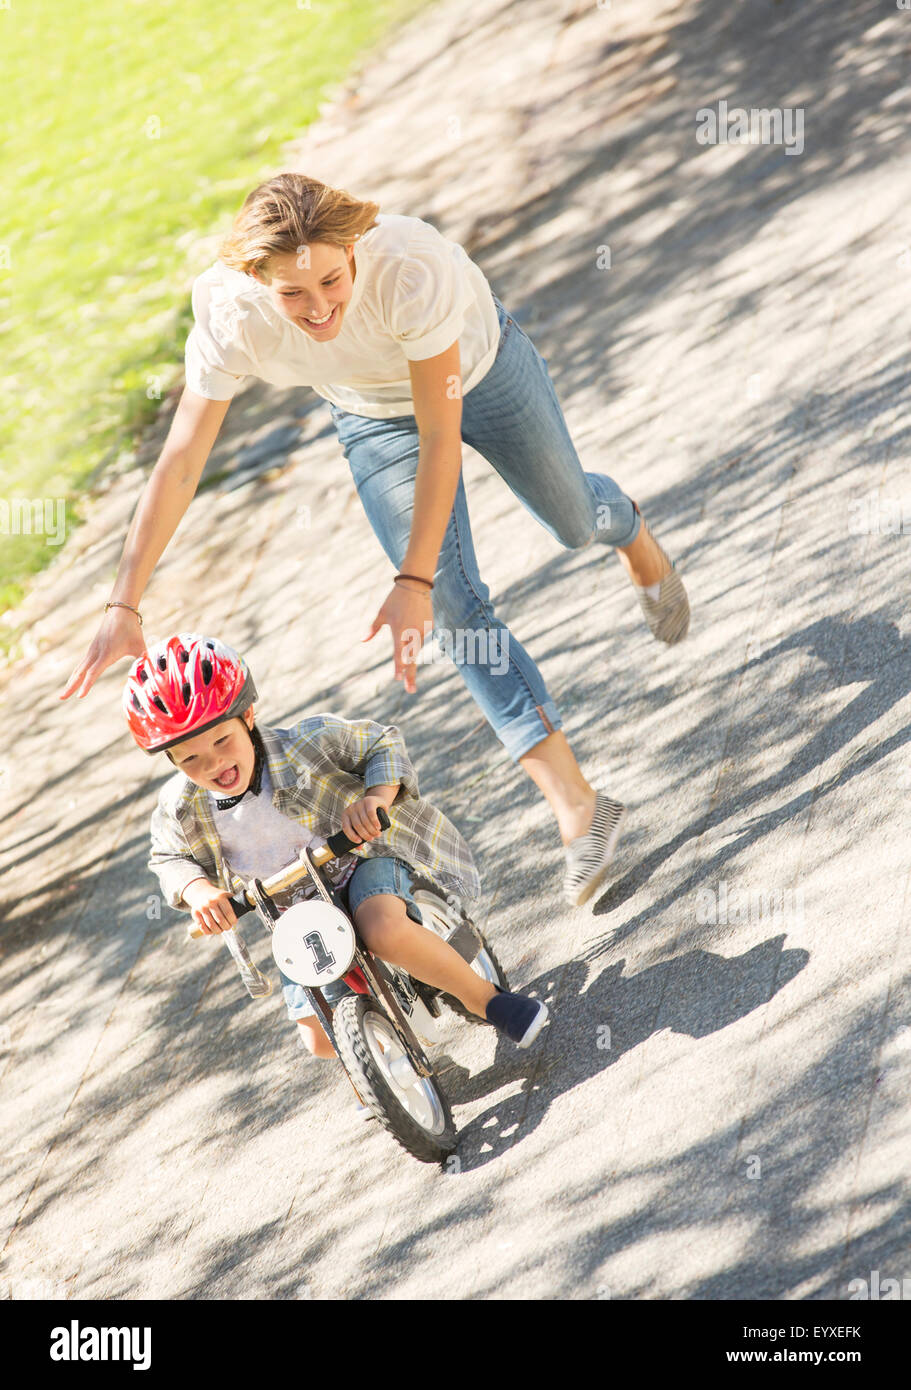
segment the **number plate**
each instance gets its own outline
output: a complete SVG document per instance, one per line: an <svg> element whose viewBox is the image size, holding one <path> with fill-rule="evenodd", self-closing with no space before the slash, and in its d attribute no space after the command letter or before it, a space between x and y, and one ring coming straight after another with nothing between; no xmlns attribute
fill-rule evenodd
<svg viewBox="0 0 911 1390"><path fill-rule="evenodd" d="M339 909L321 900L297 903L283 913L274 927L271 939L273 958L283 973L294 982L311 988L325 985L340 978L350 969L356 949L356 937L350 921Z"/></svg>

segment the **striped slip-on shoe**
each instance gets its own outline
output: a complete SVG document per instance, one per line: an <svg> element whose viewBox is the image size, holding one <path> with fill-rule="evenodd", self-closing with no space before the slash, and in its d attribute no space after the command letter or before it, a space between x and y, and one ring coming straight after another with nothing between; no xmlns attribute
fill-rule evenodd
<svg viewBox="0 0 911 1390"><path fill-rule="evenodd" d="M586 834L572 841L565 848L567 865L564 880L564 895L573 906L581 906L594 894L607 875L612 857L627 814L625 806L612 800L600 792L596 792L596 804L592 826Z"/></svg>
<svg viewBox="0 0 911 1390"><path fill-rule="evenodd" d="M652 596L645 587L633 586L650 631L657 639L669 644L675 644L687 637L690 621L690 609L686 591L673 563L653 534L639 511L638 506L634 503L642 524L670 570L661 580L657 598Z"/></svg>

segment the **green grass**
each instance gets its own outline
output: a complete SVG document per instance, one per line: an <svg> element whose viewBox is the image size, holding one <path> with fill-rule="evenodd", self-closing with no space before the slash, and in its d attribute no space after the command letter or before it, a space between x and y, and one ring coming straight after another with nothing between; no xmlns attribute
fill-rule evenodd
<svg viewBox="0 0 911 1390"><path fill-rule="evenodd" d="M88 6L64 0L0 0L0 70L4 84L3 207L0 223L0 504L0 612L20 602L27 579L60 552L40 534L15 535L7 505L10 498L67 497L69 518L78 517L80 491L129 448L180 376L185 339L191 324L190 281L215 255L191 264L186 250L196 239L225 231L247 192L281 163L281 146L316 117L321 94L343 78L366 49L427 0L335 0L269 0L224 4L211 0L95 0ZM376 190L352 187L352 192L371 198Z"/></svg>

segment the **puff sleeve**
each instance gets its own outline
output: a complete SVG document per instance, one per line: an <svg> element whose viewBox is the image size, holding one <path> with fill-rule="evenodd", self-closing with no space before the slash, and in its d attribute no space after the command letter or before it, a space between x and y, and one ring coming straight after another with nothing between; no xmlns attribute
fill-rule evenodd
<svg viewBox="0 0 911 1390"><path fill-rule="evenodd" d="M229 294L225 287L213 279L210 271L196 277L192 292L192 305L195 322L185 344L185 374L187 387L198 395L215 400L231 400L247 376L254 374L244 345L243 327L248 311Z"/></svg>
<svg viewBox="0 0 911 1390"><path fill-rule="evenodd" d="M474 301L474 293L460 260L465 254L460 247L446 239L429 224L421 222L409 240L396 277L388 317L389 328L409 360L424 360L445 351L462 333L466 312Z"/></svg>

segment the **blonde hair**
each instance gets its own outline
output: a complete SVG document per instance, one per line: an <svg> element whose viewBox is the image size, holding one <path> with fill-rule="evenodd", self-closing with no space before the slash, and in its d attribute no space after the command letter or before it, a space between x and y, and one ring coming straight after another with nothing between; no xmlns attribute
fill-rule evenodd
<svg viewBox="0 0 911 1390"><path fill-rule="evenodd" d="M231 268L249 274L255 271L268 274L267 263L274 255L297 254L303 246L317 241L344 248L377 224L378 203L359 200L343 190L333 188L303 174L290 172L281 174L260 185L247 196L218 252L218 258Z"/></svg>

